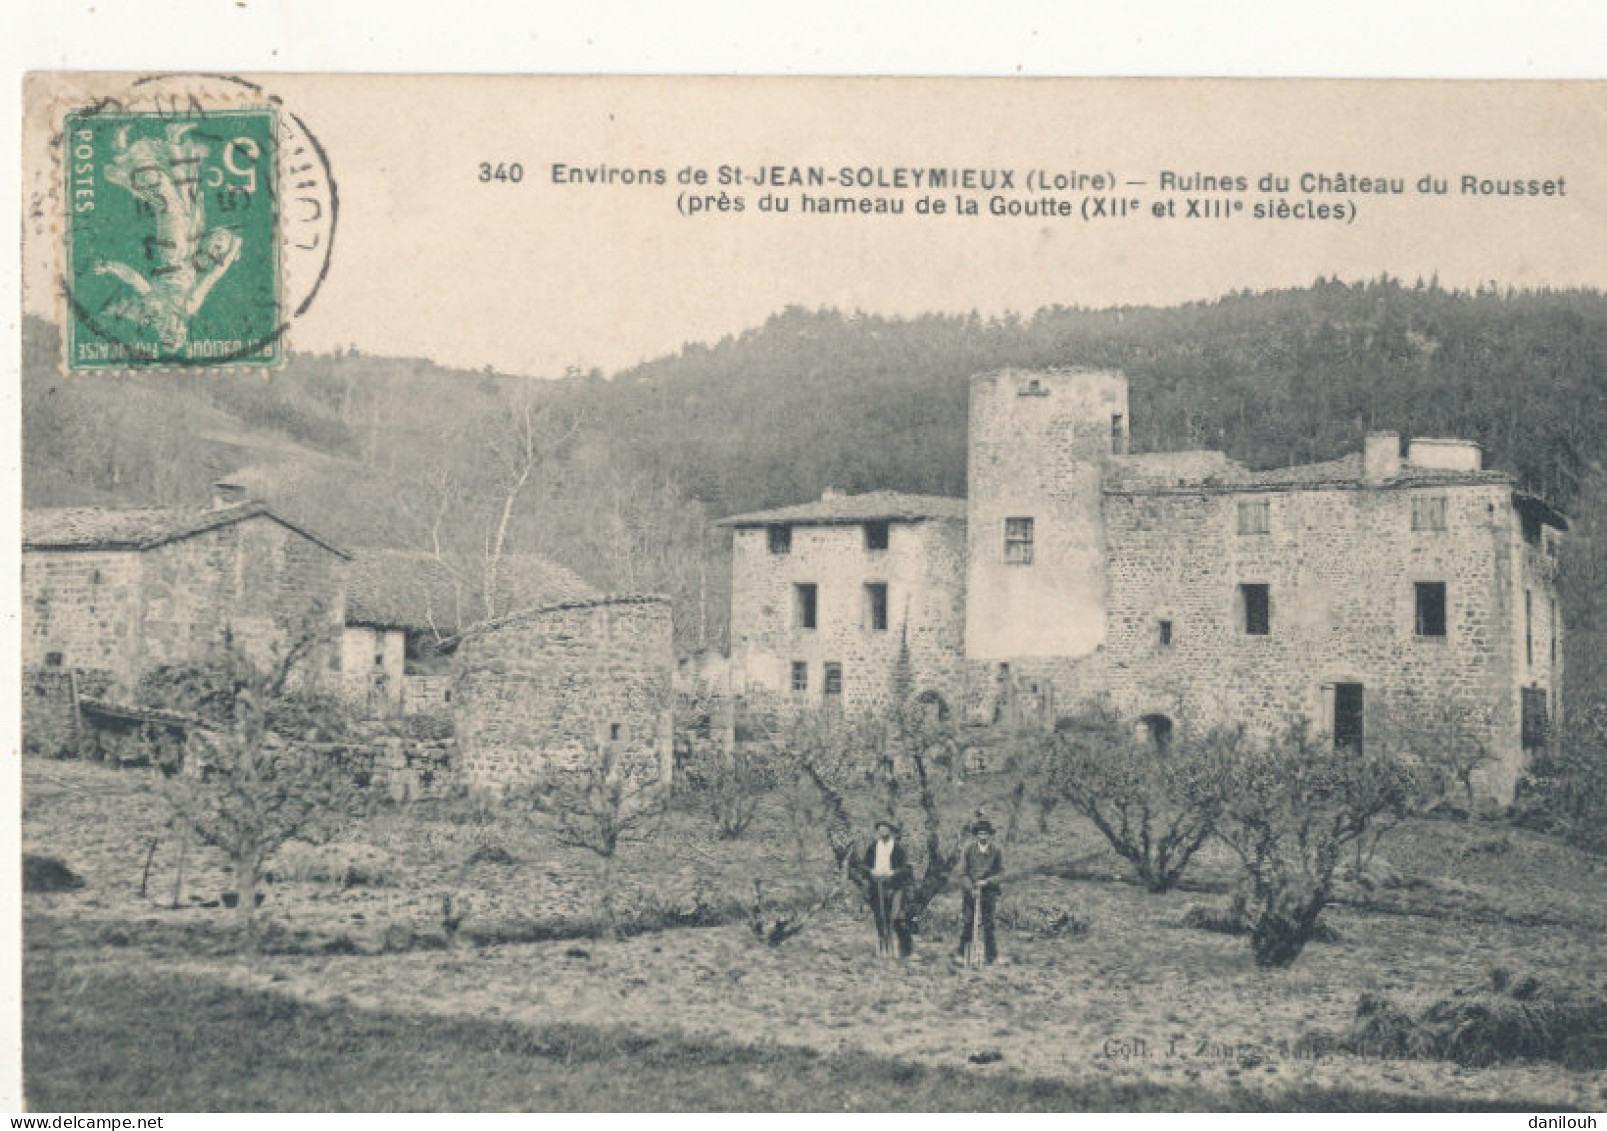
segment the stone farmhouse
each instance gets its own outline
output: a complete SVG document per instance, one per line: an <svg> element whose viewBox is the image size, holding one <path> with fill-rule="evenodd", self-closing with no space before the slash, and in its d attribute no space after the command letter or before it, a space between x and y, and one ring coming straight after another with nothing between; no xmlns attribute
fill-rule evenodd
<svg viewBox="0 0 1607 1131"><path fill-rule="evenodd" d="M667 777L672 767L670 684L674 667L669 601L656 596L606 596L566 569L536 557L503 558L496 604L510 612L488 621L441 565L429 556L392 551L344 551L259 502L221 492L212 507L38 509L25 511L22 562L23 731L29 745L49 750L73 743L86 713L97 727L183 722L129 706L141 678L163 666L197 663L226 641L266 665L309 636L323 640L299 661L298 677L331 692L343 693L371 718L419 711L451 716L458 739L457 772L471 784L500 787L532 779L551 766L577 763L586 751L608 742L623 759Z"/></svg>
<svg viewBox="0 0 1607 1131"><path fill-rule="evenodd" d="M127 702L141 678L163 666L187 664L228 640L259 664L272 664L309 635L330 640L344 620L343 579L347 553L283 518L258 501L207 507L124 509L86 507L28 510L23 518L21 598L22 723L26 743L49 750L70 744L78 732L82 702ZM332 677L338 669L338 654L328 645L303 656L296 674L315 683Z"/></svg>
<svg viewBox="0 0 1607 1131"><path fill-rule="evenodd" d="M829 491L817 502L729 518L720 524L733 529L732 660L739 686L776 692L783 703L814 706L837 705L856 712L886 704L902 651L916 689L937 689L950 700L964 678L966 524L964 500L878 491L853 496Z"/></svg>
<svg viewBox="0 0 1607 1131"><path fill-rule="evenodd" d="M75 672L96 691L129 692L146 673L161 666L188 662L228 639L258 663L270 663L298 638L344 623L343 577L349 554L255 501L210 507L127 509L85 507L29 510L24 513L22 569L22 666ZM338 668L337 657L330 650L305 666L312 675Z"/></svg>
<svg viewBox="0 0 1607 1131"><path fill-rule="evenodd" d="M1457 731L1493 756L1478 785L1495 800L1509 801L1529 750L1543 743L1559 712L1562 656L1555 567L1565 518L1502 472L1485 470L1477 444L1453 440L1367 436L1364 451L1324 463L1256 472L1213 450L1130 455L1127 383L1120 373L1052 370L978 375L970 393L967 500L935 500L885 494L838 497L733 519L732 669L734 689L804 706L833 695L852 708L886 703L891 658L907 638L915 688L963 705L970 719L988 721L1024 706L1052 718L1093 697L1107 697L1163 744L1176 726L1232 721L1268 732L1299 717L1311 720L1339 743L1356 744L1453 714Z"/></svg>

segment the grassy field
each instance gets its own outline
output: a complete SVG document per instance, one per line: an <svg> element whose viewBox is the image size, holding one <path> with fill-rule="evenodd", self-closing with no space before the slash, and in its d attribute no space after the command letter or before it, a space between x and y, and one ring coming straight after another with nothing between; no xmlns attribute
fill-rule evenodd
<svg viewBox="0 0 1607 1131"><path fill-rule="evenodd" d="M972 972L951 965L958 898L941 896L909 962L877 963L871 926L846 900L828 905L794 940L765 948L726 909L751 901L756 878L768 899L804 896L826 875L824 846L806 796L774 795L744 840L719 842L697 811L674 812L653 844L625 850L620 879L627 919L647 926L676 915L717 925L645 931L619 942L584 938L595 920L594 860L546 845L538 830L458 806L388 808L332 846L284 853L262 909L268 954L241 953L231 912L215 903L231 883L218 858L190 846L178 910L171 905L179 849L147 775L92 764L24 762L24 851L61 859L86 881L81 889L25 896L25 1087L30 1108L206 1110L659 1109L684 1110L1600 1109L1607 1097L1597 1066L1520 1060L1473 1068L1445 1060L1369 1058L1332 1050L1364 994L1382 995L1410 1010L1489 983L1494 970L1603 995L1604 866L1549 839L1491 824L1418 823L1386 842L1374 884L1347 884L1325 918L1336 934L1281 972L1256 969L1243 938L1181 927L1190 907L1225 907L1234 875L1230 859L1208 855L1182 891L1155 897L1126 881L1123 865L1076 818L1055 813L1044 832L1025 817L1008 845L1000 966ZM999 782L957 786L948 806L1006 817ZM440 910L447 896L461 922L449 932Z"/></svg>

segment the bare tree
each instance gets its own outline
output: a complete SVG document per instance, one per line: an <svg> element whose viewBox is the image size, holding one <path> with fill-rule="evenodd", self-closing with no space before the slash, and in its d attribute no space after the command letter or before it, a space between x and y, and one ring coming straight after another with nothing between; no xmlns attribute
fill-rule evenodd
<svg viewBox="0 0 1607 1131"><path fill-rule="evenodd" d="M676 695L674 737L680 778L710 815L719 840L740 840L756 817L766 794L788 775L773 743L765 740L733 742L721 716L728 704L723 698L699 690Z"/></svg>
<svg viewBox="0 0 1607 1131"><path fill-rule="evenodd" d="M814 917L847 888L852 858L856 845L852 819L843 795L855 772L854 740L851 731L840 718L825 712L803 712L779 721L773 737L779 765L794 777L793 788L797 791L787 809L797 843L791 864L799 870L812 871L815 865L807 842L822 834L831 859L830 874L822 878L810 876L804 887L814 893L807 899L778 907L766 904L761 883L754 881L755 901L750 911L749 926L755 938L769 946L777 946L800 933Z"/></svg>
<svg viewBox="0 0 1607 1131"><path fill-rule="evenodd" d="M201 688L202 722L186 732L183 768L163 781L163 789L180 829L225 853L235 876L240 924L248 939L254 939L258 884L266 861L291 838L318 840L336 833L355 813L357 795L345 770L304 743L307 719L335 710L331 702L286 689L298 664L312 645L305 637L276 664L264 668L229 650L211 668L178 675L189 698Z"/></svg>
<svg viewBox="0 0 1607 1131"><path fill-rule="evenodd" d="M531 379L521 383L501 419L488 430L485 443L494 459L495 478L494 505L486 522L481 567L481 591L484 617L491 620L505 610L499 608L499 576L519 498L539 468L565 447L580 427L580 416L571 413L563 420L549 405L541 404Z"/></svg>
<svg viewBox="0 0 1607 1131"><path fill-rule="evenodd" d="M521 797L547 823L549 836L560 846L585 850L598 858L598 892L606 928L613 939L622 937L615 899L615 864L621 847L650 841L657 835L668 807L669 789L660 779L658 766L628 761L619 743L598 741L580 768L554 771Z"/></svg>
<svg viewBox="0 0 1607 1131"><path fill-rule="evenodd" d="M1246 910L1253 956L1258 965L1273 967L1292 964L1316 931L1318 918L1330 900L1336 869L1346 848L1367 835L1379 820L1406 811L1415 803L1416 783L1406 762L1379 742L1362 747L1337 744L1300 719L1271 741L1222 750L1221 806L1214 825L1216 836L1240 857L1246 877Z"/></svg>
<svg viewBox="0 0 1607 1131"><path fill-rule="evenodd" d="M449 636L474 621L493 619L507 612L503 570L513 547L522 503L534 483L564 451L581 426L582 418L573 410L561 408L541 396L533 378L521 383L504 407L469 428L442 435L434 461L407 484L397 499L402 510L411 517L419 542L451 582L453 608L428 610L438 638Z"/></svg>
<svg viewBox="0 0 1607 1131"><path fill-rule="evenodd" d="M1393 737L1403 752L1415 760L1434 781L1443 796L1454 791L1461 793L1466 819L1472 820L1476 811L1475 778L1479 770L1496 760L1489 741L1493 713L1490 708L1447 699L1422 702L1413 694L1394 713Z"/></svg>
<svg viewBox="0 0 1607 1131"><path fill-rule="evenodd" d="M1212 832L1221 801L1217 754L1234 749L1243 737L1234 730L1196 736L1186 733L1165 742L1138 734L1134 724L1103 703L1093 703L1059 721L1052 733L1037 740L1047 745L1039 788L1088 819L1121 857L1129 862L1148 891L1159 893L1172 889Z"/></svg>

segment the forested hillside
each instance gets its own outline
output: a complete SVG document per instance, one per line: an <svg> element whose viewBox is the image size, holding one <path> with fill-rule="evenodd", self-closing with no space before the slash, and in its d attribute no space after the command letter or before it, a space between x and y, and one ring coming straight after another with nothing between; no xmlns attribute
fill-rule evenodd
<svg viewBox="0 0 1607 1131"><path fill-rule="evenodd" d="M1567 581L1572 689L1602 687L1595 594L1604 519L1599 443L1607 431L1607 298L1595 291L1466 293L1387 279L1355 284L1321 281L1306 289L1235 296L1175 308L1045 309L1026 319L934 314L908 320L790 308L752 330L605 377L597 373L550 380L444 369L424 360L297 354L274 379L180 375L61 380L54 329L31 319L24 327L24 491L28 504L199 500L217 475L250 465L279 504L351 545L444 546L466 558L482 551L506 510L508 551L547 553L607 587L669 591L677 600L679 642L686 648L721 646L725 606L725 545L704 523L726 514L805 500L827 487L964 493L966 381L973 372L1013 365L1113 366L1129 374L1134 450L1216 447L1257 467L1325 459L1358 447L1368 429L1469 437L1484 444L1488 459L1574 516ZM534 457L533 473L505 508L521 449Z"/></svg>

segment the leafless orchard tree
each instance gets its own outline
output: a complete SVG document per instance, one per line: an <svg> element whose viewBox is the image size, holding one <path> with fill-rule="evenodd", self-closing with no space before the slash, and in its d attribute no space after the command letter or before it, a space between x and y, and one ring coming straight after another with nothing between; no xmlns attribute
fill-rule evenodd
<svg viewBox="0 0 1607 1131"><path fill-rule="evenodd" d="M311 748L302 727L307 718L334 708L295 686L297 668L315 642L305 636L272 665L257 665L233 650L224 652L209 668L172 673L185 694L205 696L203 721L185 734L183 768L163 780L162 790L182 831L224 852L232 867L237 889L239 923L247 939L255 941L257 892L266 861L290 839L321 840L336 833L355 816L359 797L345 769Z"/></svg>
<svg viewBox="0 0 1607 1131"><path fill-rule="evenodd" d="M616 901L616 865L619 852L628 845L647 843L659 834L670 800L670 788L662 779L660 766L637 753L634 757L624 743L599 738L586 749L578 766L550 769L537 783L509 798L512 808L535 817L547 836L559 846L584 850L597 858L597 891L605 926L611 937L622 937ZM638 713L653 714L659 697L645 692L638 697Z"/></svg>
<svg viewBox="0 0 1607 1131"><path fill-rule="evenodd" d="M1416 804L1417 783L1405 760L1381 742L1359 747L1338 745L1304 720L1295 720L1269 741L1243 744L1222 752L1221 803L1214 825L1215 835L1239 856L1245 873L1246 916L1253 956L1259 966L1276 967L1291 965L1317 930L1318 918L1331 899L1336 870L1344 852L1380 824L1409 811Z"/></svg>
<svg viewBox="0 0 1607 1131"><path fill-rule="evenodd" d="M732 741L724 715L730 704L721 697L702 689L676 695L674 735L680 779L709 815L719 840L741 840L756 817L766 795L789 775L784 758L769 735L741 742Z"/></svg>
<svg viewBox="0 0 1607 1131"><path fill-rule="evenodd" d="M1147 890L1159 894L1178 885L1191 861L1211 836L1221 801L1226 762L1243 742L1243 733L1232 728L1199 732L1188 726L1161 742L1103 701L1093 701L1036 734L1021 734L1028 747L1027 765L1044 814L1061 802L1090 821L1120 857L1128 861Z"/></svg>
<svg viewBox="0 0 1607 1131"><path fill-rule="evenodd" d="M1475 705L1448 699L1421 701L1413 695L1392 713L1391 738L1404 754L1417 763L1442 794L1459 793L1466 818L1472 820L1476 811L1475 779L1478 771L1496 761L1488 739L1494 712L1486 705Z"/></svg>

